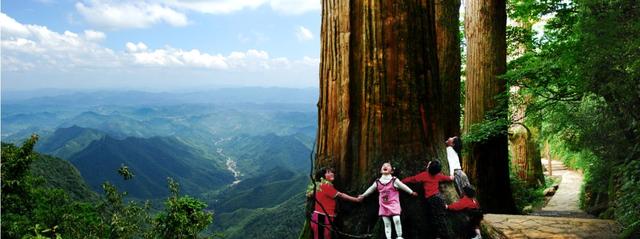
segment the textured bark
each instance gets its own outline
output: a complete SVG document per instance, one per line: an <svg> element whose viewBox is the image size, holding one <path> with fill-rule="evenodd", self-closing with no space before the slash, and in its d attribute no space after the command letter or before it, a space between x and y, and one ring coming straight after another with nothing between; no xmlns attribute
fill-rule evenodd
<svg viewBox="0 0 640 239"><path fill-rule="evenodd" d="M379 169L383 162L388 161L401 170L396 170L400 178L413 175L424 170L425 161L437 158L444 159L444 136L440 111L442 104L441 89L438 74L433 2L425 0L398 1L394 0L323 0L322 14L319 117L319 125L315 167L332 166L336 169L336 180L334 184L338 190L354 195L362 193L379 175ZM375 226L379 220L377 213L377 197L372 195L365 200L363 205L341 202L338 221L342 231L355 234L372 233L382 236L381 228ZM401 200L403 209L402 218L404 238L417 238L429 234L422 207L422 196L415 198L402 193ZM448 196L454 196L455 192L449 184L444 190ZM422 186L410 185L414 189L422 194Z"/></svg>
<svg viewBox="0 0 640 239"><path fill-rule="evenodd" d="M444 119L442 123L445 135L447 137L460 135L460 114L461 110L460 93L461 52L460 43L459 16L460 0L435 0L435 22L439 70L439 78L442 85L442 96L445 106L442 110L442 114Z"/></svg>
<svg viewBox="0 0 640 239"><path fill-rule="evenodd" d="M504 0L467 0L465 7L465 34L467 42L466 88L465 105L464 132L468 133L472 125L483 121L485 117L491 120L506 119L507 105L506 100L496 100L497 96L504 95L506 90L506 80L496 77L506 72L506 4ZM494 135L483 141L471 144L463 161L463 167L477 189L480 203L486 211L497 213L515 213L516 209L512 196L509 176L507 136L507 130L506 125L498 134Z"/></svg>
<svg viewBox="0 0 640 239"><path fill-rule="evenodd" d="M509 149L511 153L511 169L519 179L525 182L528 187L538 187L544 185L544 175L543 175L540 151L534 139L531 131L524 123L525 116L527 107L532 99L531 95L522 96L519 87L513 86L510 91L513 96L521 102L512 107L513 111L511 118L514 123L509 129Z"/></svg>
<svg viewBox="0 0 640 239"><path fill-rule="evenodd" d="M540 154L537 144L533 141L531 133L524 125L516 124L509 129L509 146L511 153L511 168L515 173L519 179L525 182L528 187L538 187L544 185L544 176L542 170L542 166Z"/></svg>

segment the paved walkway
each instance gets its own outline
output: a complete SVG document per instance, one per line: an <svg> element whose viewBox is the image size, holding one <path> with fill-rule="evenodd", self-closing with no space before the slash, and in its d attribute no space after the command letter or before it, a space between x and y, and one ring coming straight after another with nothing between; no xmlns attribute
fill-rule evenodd
<svg viewBox="0 0 640 239"><path fill-rule="evenodd" d="M578 238L604 238L617 238L620 231L620 227L615 221L609 220L559 217L551 217L514 215L486 214L483 223L483 227L488 234L487 236L494 239L511 238L515 239L520 238Z"/></svg>
<svg viewBox="0 0 640 239"><path fill-rule="evenodd" d="M591 215L586 213L580 209L579 204L580 191L583 183L583 175L580 173L572 170L568 170L561 161L552 161L552 176L556 176L561 177L561 180L558 189L549 202L539 211L531 213L531 215L560 217L583 218L595 218ZM543 167L548 167L547 160L544 160Z"/></svg>
<svg viewBox="0 0 640 239"><path fill-rule="evenodd" d="M514 215L486 214L482 226L487 233L489 238L618 238L621 228L615 221L595 219L590 215L586 213L579 208L579 195L583 179L582 174L568 169L559 161L552 161L552 176L561 178L558 189L546 206L530 215ZM543 167L547 167L547 160L543 160Z"/></svg>

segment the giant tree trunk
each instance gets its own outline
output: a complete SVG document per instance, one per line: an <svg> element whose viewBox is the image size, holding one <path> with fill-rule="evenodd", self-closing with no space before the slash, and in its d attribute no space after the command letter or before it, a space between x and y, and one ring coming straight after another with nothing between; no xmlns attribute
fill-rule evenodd
<svg viewBox="0 0 640 239"><path fill-rule="evenodd" d="M509 148L511 152L511 169L513 170L520 180L524 181L528 187L538 187L544 185L544 177L542 167L540 152L538 147L533 138L532 134L526 126L519 124L513 124L509 130Z"/></svg>
<svg viewBox="0 0 640 239"><path fill-rule="evenodd" d="M459 22L459 16L460 0L435 0L435 23L438 55L439 73L439 78L442 85L442 96L444 103L442 110L444 134L448 137L460 135L460 115L461 110L460 101L460 86L461 58Z"/></svg>
<svg viewBox="0 0 640 239"><path fill-rule="evenodd" d="M418 0L397 1L393 0L324 0L322 14L319 116L316 168L329 165L336 169L336 180L334 184L338 190L354 195L362 193L379 175L379 169L383 162L388 161L401 170L399 178L413 175L424 170L426 160L444 157L444 138L440 108L442 103L438 73L434 18L434 7L432 1ZM360 205L342 202L338 218L341 231L358 234L372 233L382 236L380 228L373 230L379 219L377 215L377 196L371 195ZM401 198L403 210L402 221L405 238L418 238L418 235L426 236L429 230L422 209L422 195L417 199L402 193ZM422 186L410 185L421 193ZM451 194L456 192L450 187L445 191Z"/></svg>
<svg viewBox="0 0 640 239"><path fill-rule="evenodd" d="M507 119L507 101L505 96L506 86L506 80L496 77L506 72L506 5L505 0L467 0L465 7L465 33L467 41L466 91L465 104L464 131L469 133L472 125L482 122L485 118L494 121ZM507 138L507 127L504 123L498 132L481 141L471 144L463 161L463 167L477 189L479 202L487 212L502 213L515 213L516 209L513 199L510 185ZM503 99L496 99L500 95Z"/></svg>

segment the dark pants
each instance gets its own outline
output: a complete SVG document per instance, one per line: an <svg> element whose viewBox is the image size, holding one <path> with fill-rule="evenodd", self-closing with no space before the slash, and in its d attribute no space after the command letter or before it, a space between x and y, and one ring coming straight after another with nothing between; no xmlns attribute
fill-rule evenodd
<svg viewBox="0 0 640 239"><path fill-rule="evenodd" d="M429 211L427 215L429 225L434 233L435 231L436 237L443 238L449 238L449 227L447 223L446 218L445 203L440 194L437 194L426 199L427 207Z"/></svg>
<svg viewBox="0 0 640 239"><path fill-rule="evenodd" d="M463 194L463 188L467 186L470 186L469 180L466 174L460 169L455 169L454 172L454 181L456 190L460 198L462 198Z"/></svg>

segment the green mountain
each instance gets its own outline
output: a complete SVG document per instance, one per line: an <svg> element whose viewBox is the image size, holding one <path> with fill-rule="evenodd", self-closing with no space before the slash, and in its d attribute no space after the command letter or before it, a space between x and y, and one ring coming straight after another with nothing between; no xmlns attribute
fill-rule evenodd
<svg viewBox="0 0 640 239"><path fill-rule="evenodd" d="M36 151L67 159L86 148L89 144L106 136L106 133L92 129L79 127L74 125L74 126L67 128L58 128L53 134L43 137L40 143L36 145Z"/></svg>
<svg viewBox="0 0 640 239"><path fill-rule="evenodd" d="M97 198L97 194L91 190L82 177L79 172L72 164L65 160L58 158L40 154L36 160L30 165L31 175L44 177L45 186L49 188L61 189L68 193L73 199L87 201L92 200Z"/></svg>
<svg viewBox="0 0 640 239"><path fill-rule="evenodd" d="M226 239L239 239L250 238L273 239L289 239L298 238L299 234L304 222L305 202L304 192L297 194L281 204L268 208L246 209L240 209L230 213L223 213L215 215L214 224L214 230L222 233Z"/></svg>
<svg viewBox="0 0 640 239"><path fill-rule="evenodd" d="M204 153L193 148L174 138L162 137L155 137L146 139L129 137L121 140L116 139L106 136L93 142L83 150L68 158L82 173L92 189L98 191L104 181L108 181L116 185L120 190L128 192L130 196L137 198L154 198L163 197L168 194L167 183L167 177L171 177L180 183L182 192L193 195L208 191L217 189L232 182L234 178L218 158L211 158L203 157ZM133 179L126 182L117 173L117 169L122 165L126 165L136 175Z"/></svg>
<svg viewBox="0 0 640 239"><path fill-rule="evenodd" d="M311 150L308 144L303 143L296 135L290 135L280 136L272 133L270 134L255 136L243 136L235 137L223 143L224 153L236 160L238 167L245 176L253 176L262 174L278 167L287 169L296 172L308 170Z"/></svg>
<svg viewBox="0 0 640 239"><path fill-rule="evenodd" d="M217 213L231 212L238 209L249 209L264 208L279 204L304 191L308 181L306 176L286 169L278 167L258 176L244 180L239 183L228 188L219 193L217 197L208 203Z"/></svg>
<svg viewBox="0 0 640 239"><path fill-rule="evenodd" d="M139 137L157 136L151 128L143 122L130 117L117 114L104 114L88 111L89 112L84 112L72 118L65 120L59 127L65 128L67 127L78 126L86 128L91 128L100 130L107 133L112 136L118 138L124 138L128 136Z"/></svg>

